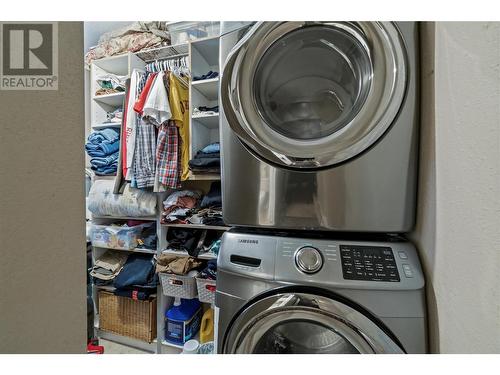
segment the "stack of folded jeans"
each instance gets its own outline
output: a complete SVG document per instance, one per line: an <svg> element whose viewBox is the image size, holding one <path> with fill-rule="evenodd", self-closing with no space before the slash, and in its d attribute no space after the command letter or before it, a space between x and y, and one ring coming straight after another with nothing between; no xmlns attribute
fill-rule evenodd
<svg viewBox="0 0 500 375"><path fill-rule="evenodd" d="M141 300L147 300L152 294L156 293L157 285L160 283L157 275L155 272L156 262L152 255L138 254L135 253L128 256L128 258L121 271L115 279L114 277L113 285L116 289L114 292L115 295Z"/></svg>
<svg viewBox="0 0 500 375"><path fill-rule="evenodd" d="M85 148L87 153L92 159L90 160L91 168L99 175L109 175L116 174L118 162L120 137L119 131L113 128L107 128L101 130L95 131L89 135Z"/></svg>
<svg viewBox="0 0 500 375"><path fill-rule="evenodd" d="M220 144L217 142L208 145L203 148L197 152L193 159L189 161L189 169L194 173L220 173Z"/></svg>

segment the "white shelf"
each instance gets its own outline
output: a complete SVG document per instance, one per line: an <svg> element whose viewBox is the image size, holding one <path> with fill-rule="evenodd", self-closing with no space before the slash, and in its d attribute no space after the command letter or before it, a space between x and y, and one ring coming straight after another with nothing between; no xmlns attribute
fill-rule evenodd
<svg viewBox="0 0 500 375"><path fill-rule="evenodd" d="M102 216L92 215L92 219L107 219L126 220L138 220L151 221L155 221L158 219L155 217L139 217L119 216Z"/></svg>
<svg viewBox="0 0 500 375"><path fill-rule="evenodd" d="M214 181L221 180L221 176L220 174L210 173L204 173L206 174L200 173L194 173L191 171L189 175L188 180L199 180Z"/></svg>
<svg viewBox="0 0 500 375"><path fill-rule="evenodd" d="M198 224L162 224L162 226L171 227L177 227L193 229L204 229L217 230L226 231L232 228L229 226L217 226Z"/></svg>
<svg viewBox="0 0 500 375"><path fill-rule="evenodd" d="M107 123L105 123L99 124L91 125L91 128L96 130L108 128L112 127L113 128L119 128L121 127L121 123L111 122Z"/></svg>
<svg viewBox="0 0 500 375"><path fill-rule="evenodd" d="M166 254L179 256L184 257L188 257L190 256L187 252L183 251L178 251L166 249L161 251L162 254ZM204 254L200 254L194 258L202 259L206 260L217 259L217 255L210 253L206 253Z"/></svg>
<svg viewBox="0 0 500 375"><path fill-rule="evenodd" d="M128 75L129 63L128 54L127 52L122 54L103 58L101 59L95 60L94 59L92 63L104 71L119 75Z"/></svg>
<svg viewBox="0 0 500 375"><path fill-rule="evenodd" d="M196 81L192 81L192 87L199 92L210 101L213 100L217 100L218 96L218 87L219 77L216 78Z"/></svg>
<svg viewBox="0 0 500 375"><path fill-rule="evenodd" d="M131 252L138 253L152 254L156 254L156 250L155 249L137 248L128 250L126 249L119 249L106 247L100 246L95 246L91 245L95 248L107 249L117 251Z"/></svg>
<svg viewBox="0 0 500 375"><path fill-rule="evenodd" d="M115 93L103 95L98 95L93 97L94 101L109 105L118 107L123 105L124 93L125 92L117 92L119 93Z"/></svg>
<svg viewBox="0 0 500 375"><path fill-rule="evenodd" d="M164 339L164 340L161 341L161 344L165 346L181 349L183 349L183 345L171 343ZM197 340L199 343L199 332L198 332L193 339Z"/></svg>
<svg viewBox="0 0 500 375"><path fill-rule="evenodd" d="M193 123L199 123L207 127L207 128L214 129L219 127L219 114L217 113L218 114L204 115L193 115L192 117Z"/></svg>

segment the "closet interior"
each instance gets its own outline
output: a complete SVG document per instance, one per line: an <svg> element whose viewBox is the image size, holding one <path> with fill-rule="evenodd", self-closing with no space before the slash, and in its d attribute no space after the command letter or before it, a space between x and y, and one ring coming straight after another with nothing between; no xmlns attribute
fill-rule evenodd
<svg viewBox="0 0 500 375"><path fill-rule="evenodd" d="M223 223L221 214L219 126L219 24L215 22L154 22L158 30L144 29L144 35L153 38L162 32L170 38L154 46L98 58L99 46L93 48L86 69L86 120L87 232L89 263L88 291L91 326L88 339L103 339L152 353L181 353L185 341L196 338L209 354L213 347L215 327L214 309L216 266L219 238L229 227ZM126 39L129 35L113 31L100 37L99 42L104 45L112 38ZM92 31L93 23L86 23L86 28ZM141 96L148 88L150 93Z"/></svg>

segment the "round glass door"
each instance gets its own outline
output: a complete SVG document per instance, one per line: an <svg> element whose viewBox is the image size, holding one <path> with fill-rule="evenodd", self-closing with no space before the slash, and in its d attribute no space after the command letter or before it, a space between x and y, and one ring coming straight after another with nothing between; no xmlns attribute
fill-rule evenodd
<svg viewBox="0 0 500 375"><path fill-rule="evenodd" d="M341 129L353 119L363 105L370 88L372 68L369 56L365 46L351 34L342 29L319 26L309 26L291 32L277 41L265 52L257 67L254 80L255 100L261 117L272 129L286 137L301 140L324 138Z"/></svg>
<svg viewBox="0 0 500 375"><path fill-rule="evenodd" d="M225 61L221 84L221 101L227 123L246 147L260 158L275 164L297 169L314 169L332 166L357 156L382 137L395 118L403 102L407 84L406 51L398 29L393 23L362 22L258 22L243 36L230 52Z"/></svg>
<svg viewBox="0 0 500 375"><path fill-rule="evenodd" d="M284 323L278 323L266 332L257 343L253 351L254 354L359 354L359 351L345 338L331 329L311 321L288 321Z"/></svg>
<svg viewBox="0 0 500 375"><path fill-rule="evenodd" d="M252 353L261 354L321 354L394 353L404 353L400 347L383 328L368 317L351 307L336 300L318 295L313 294L288 292L278 293L258 300L249 304L236 318L232 323L223 339L223 353L248 354Z"/></svg>

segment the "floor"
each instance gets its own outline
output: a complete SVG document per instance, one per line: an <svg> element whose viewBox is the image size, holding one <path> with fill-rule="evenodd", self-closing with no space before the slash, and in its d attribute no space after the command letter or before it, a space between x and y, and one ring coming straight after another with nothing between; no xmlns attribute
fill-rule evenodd
<svg viewBox="0 0 500 375"><path fill-rule="evenodd" d="M99 340L99 345L105 346L104 347L104 354L149 354L151 353L134 348L116 343L108 340L102 339Z"/></svg>

